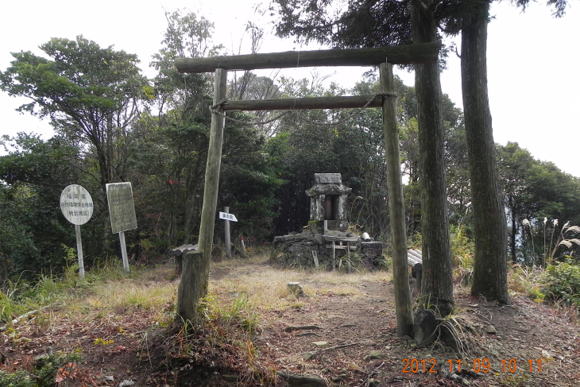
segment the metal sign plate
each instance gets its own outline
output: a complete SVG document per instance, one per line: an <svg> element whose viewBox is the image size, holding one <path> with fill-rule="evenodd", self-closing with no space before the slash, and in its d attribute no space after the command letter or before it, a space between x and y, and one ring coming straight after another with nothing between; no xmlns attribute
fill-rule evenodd
<svg viewBox="0 0 580 387"><path fill-rule="evenodd" d="M231 221L236 222L238 221L235 215L223 212L219 212L219 218L223 220L227 220Z"/></svg>

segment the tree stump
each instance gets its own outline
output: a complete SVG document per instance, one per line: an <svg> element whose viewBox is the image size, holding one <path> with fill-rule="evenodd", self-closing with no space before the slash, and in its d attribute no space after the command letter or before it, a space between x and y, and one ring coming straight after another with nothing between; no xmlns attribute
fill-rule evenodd
<svg viewBox="0 0 580 387"><path fill-rule="evenodd" d="M414 320L413 333L414 331L414 338L416 342L418 347L425 347L431 344L435 339L435 331L437 327L437 322L436 318L434 314L431 310L421 310L416 313Z"/></svg>
<svg viewBox="0 0 580 387"><path fill-rule="evenodd" d="M182 271L182 263L184 255L188 252L194 250L198 250L198 245L189 244L185 244L173 249L169 249L166 254L169 257L175 257L175 262L176 274L181 275Z"/></svg>
<svg viewBox="0 0 580 387"><path fill-rule="evenodd" d="M198 306L200 298L205 294L205 284L201 277L203 272L202 268L204 256L202 249L195 251L190 251L183 255L183 262L181 278L178 288L177 309L178 317L194 325L198 324Z"/></svg>

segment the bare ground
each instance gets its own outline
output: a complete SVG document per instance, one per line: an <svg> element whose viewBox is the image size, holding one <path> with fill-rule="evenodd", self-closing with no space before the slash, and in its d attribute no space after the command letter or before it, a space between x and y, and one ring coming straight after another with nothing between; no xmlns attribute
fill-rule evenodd
<svg viewBox="0 0 580 387"><path fill-rule="evenodd" d="M393 286L387 274L377 274L351 281L352 275L344 274L344 285L328 282L326 278L315 273L275 269L263 262L236 261L236 263L212 268L212 287L219 298L230 300L236 296L237 281L251 282L268 281L273 272L287 281L299 280L307 295L297 299L287 295L283 304L265 307L258 305L253 309L258 315L258 327L253 334L246 334L247 340L222 340L218 346L214 339L219 327L195 329L184 335L184 324L164 325L163 315L167 316L173 308L174 299L167 299L166 310L124 308L65 313L66 306L48 308L0 334L0 351L4 358L1 368L10 372L33 367L34 358L51 348L54 353L78 351L82 357L80 361L56 373L57 386L129 386L184 386L289 385L278 373L317 376L333 386L580 386L580 329L565 312L517 295L511 297L512 305L504 306L469 296L464 288L456 287L456 311L448 323L455 325L457 351L438 342L427 348L418 348L410 338L396 336ZM171 277L172 267L165 264L137 280L145 284L164 282L176 288L179 281ZM259 296L273 299L281 297L279 291ZM226 281L230 287L220 288ZM239 354L241 347L248 353Z"/></svg>

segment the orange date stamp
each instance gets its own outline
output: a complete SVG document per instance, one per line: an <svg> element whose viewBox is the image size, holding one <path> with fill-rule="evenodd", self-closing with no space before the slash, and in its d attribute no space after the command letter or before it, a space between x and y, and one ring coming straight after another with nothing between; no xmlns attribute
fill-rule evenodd
<svg viewBox="0 0 580 387"><path fill-rule="evenodd" d="M486 358L480 359L476 358L472 362L464 362L460 359L455 360L451 359L447 360L444 364L437 365L437 361L434 358L428 359L405 358L403 361L403 373L438 373L448 369L450 374L456 371L460 373L462 369L476 373L488 373L492 366L490 360ZM518 372L541 373L542 369L542 359L517 360L512 358L510 359L502 359L497 365L496 370L505 373L514 373Z"/></svg>

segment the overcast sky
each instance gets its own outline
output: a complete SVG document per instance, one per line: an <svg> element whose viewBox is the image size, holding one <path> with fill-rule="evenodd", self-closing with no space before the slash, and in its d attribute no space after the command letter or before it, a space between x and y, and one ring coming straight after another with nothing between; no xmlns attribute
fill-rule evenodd
<svg viewBox="0 0 580 387"><path fill-rule="evenodd" d="M556 19L551 16L551 8L533 3L525 13L506 2L494 3L492 13L495 18L489 25L488 52L488 82L495 141L502 144L512 141L529 150L536 159L553 162L564 171L580 177L580 162L576 153L580 142L580 121L575 115L580 109L580 76L577 57L580 32L580 2L573 0L564 18ZM0 70L4 71L13 59L9 52L30 51L40 53L39 46L53 37L73 39L80 34L104 47L111 45L139 56L142 68L148 76L154 75L148 66L152 54L158 51L166 25L164 10L172 11L178 8L186 8L199 13L215 23L214 42L224 44L230 53L236 51L244 32L244 24L249 20L264 27L267 34L261 52L274 52L298 49L317 49L317 46L303 47L272 37L270 20L262 18L253 12L253 6L260 0L229 0L209 1L157 0L153 1L103 0L96 2L83 2L68 0L55 0L47 1L31 0L6 2L2 7L3 18L0 24ZM51 130L47 123L13 111L26 100L17 100L0 91L0 134L12 135L20 131L43 133L49 138ZM459 59L453 55L449 61L449 68L442 75L442 91L448 94L458 107L462 107L460 84ZM321 73L335 74L330 79L347 88L352 87L366 69L362 68L317 69ZM309 76L309 71L284 70L284 75L295 77ZM413 74L399 73L407 85L413 85ZM213 10L211 5L220 5Z"/></svg>

